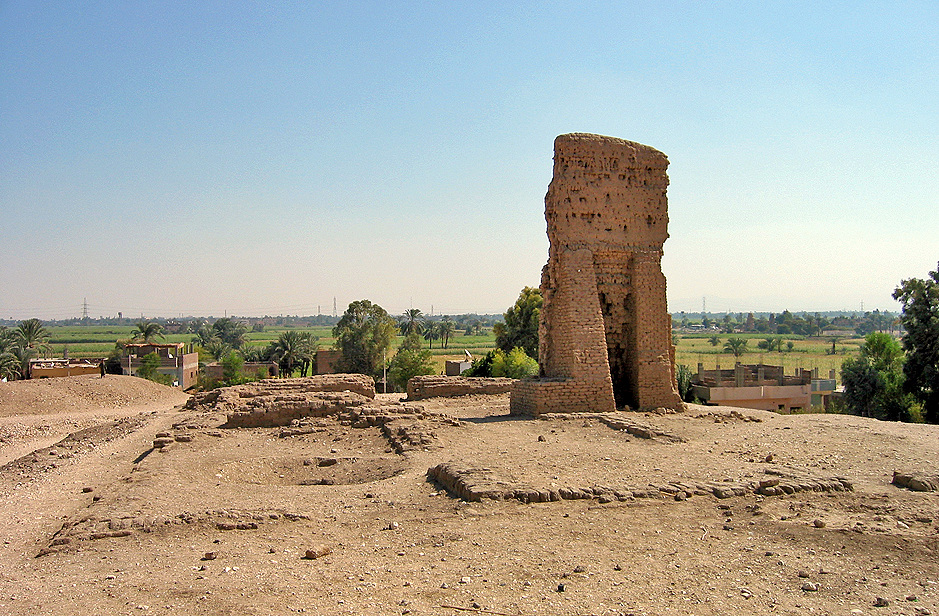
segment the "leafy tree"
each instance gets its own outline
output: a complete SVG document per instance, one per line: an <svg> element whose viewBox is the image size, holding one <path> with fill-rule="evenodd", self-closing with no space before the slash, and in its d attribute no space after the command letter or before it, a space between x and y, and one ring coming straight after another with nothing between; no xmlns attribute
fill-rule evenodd
<svg viewBox="0 0 939 616"><path fill-rule="evenodd" d="M472 377L493 377L492 370L493 360L495 351L489 351L485 356L473 360L471 367L463 372L463 376Z"/></svg>
<svg viewBox="0 0 939 616"><path fill-rule="evenodd" d="M132 337L134 339L142 339L144 343L152 343L154 339L158 337L162 339L165 338L163 332L163 326L153 321L143 320L135 324L137 328Z"/></svg>
<svg viewBox="0 0 939 616"><path fill-rule="evenodd" d="M530 358L537 358L538 354L540 313L543 303L543 298L539 289L525 286L522 290L514 305L503 314L504 322L495 324L494 330L496 337L496 347L507 353L516 348L521 348Z"/></svg>
<svg viewBox="0 0 939 616"><path fill-rule="evenodd" d="M397 322L382 307L367 300L360 300L351 303L333 330L333 334L336 339L335 348L341 352L341 356L336 363L336 368L341 372L359 373L374 376L380 371L386 354L390 348L397 332Z"/></svg>
<svg viewBox="0 0 939 616"><path fill-rule="evenodd" d="M243 374L244 363L244 359L238 352L231 352L223 358L221 362L223 370L223 381L225 385L229 386L241 384L246 381Z"/></svg>
<svg viewBox="0 0 939 616"><path fill-rule="evenodd" d="M426 349L421 349L420 336L415 331L408 334L406 338L389 364L388 373L388 378L397 390L404 391L409 380L415 376L424 375L430 375L436 373L436 366L430 351Z"/></svg>
<svg viewBox="0 0 939 616"><path fill-rule="evenodd" d="M516 379L520 379L537 375L539 368L537 361L529 356L523 348L517 347L506 353L500 349L497 349L493 352L491 372L493 377L506 377Z"/></svg>
<svg viewBox="0 0 939 616"><path fill-rule="evenodd" d="M738 358L747 352L748 341L747 339L738 337L731 337L724 343L724 351L733 354L735 358Z"/></svg>
<svg viewBox="0 0 939 616"><path fill-rule="evenodd" d="M911 279L902 281L893 294L893 298L900 302L903 308L900 320L906 332L902 338L903 346L907 354L904 370L905 380L904 389L922 403L924 420L931 423L939 423L939 266L936 271L932 271L926 279Z"/></svg>
<svg viewBox="0 0 939 616"><path fill-rule="evenodd" d="M904 355L899 343L889 333L871 332L865 339L858 357L845 360L842 365L842 379L845 389L845 404L848 412L857 415L895 421L909 421L913 415L914 401L913 397L903 391L904 377L903 369Z"/></svg>
<svg viewBox="0 0 939 616"><path fill-rule="evenodd" d="M157 353L152 352L141 358L141 364L137 371L137 376L159 383L166 385L172 385L172 376L163 374L158 371L161 361Z"/></svg>

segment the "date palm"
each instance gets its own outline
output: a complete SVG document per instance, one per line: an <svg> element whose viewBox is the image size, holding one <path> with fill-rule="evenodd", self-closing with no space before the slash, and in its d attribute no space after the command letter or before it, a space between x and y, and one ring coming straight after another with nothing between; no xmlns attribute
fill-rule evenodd
<svg viewBox="0 0 939 616"><path fill-rule="evenodd" d="M426 318L423 322L423 338L429 342L429 348L432 348L433 341L440 338L439 324Z"/></svg>
<svg viewBox="0 0 939 616"><path fill-rule="evenodd" d="M731 337L724 343L724 351L733 354L735 358L738 358L746 352L748 344L748 340L740 337Z"/></svg>
<svg viewBox="0 0 939 616"><path fill-rule="evenodd" d="M16 343L19 347L36 351L44 351L51 348L48 344L48 340L51 336L39 319L34 318L25 320L20 323L15 331Z"/></svg>
<svg viewBox="0 0 939 616"><path fill-rule="evenodd" d="M132 339L142 339L144 343L152 343L154 339L158 337L162 339L166 337L162 334L163 326L158 323L151 321L143 320L136 324L137 329L133 334Z"/></svg>
<svg viewBox="0 0 939 616"><path fill-rule="evenodd" d="M208 346L204 347L205 351L212 355L217 362L221 362L232 350L232 347L226 343L216 338L211 341Z"/></svg>
<svg viewBox="0 0 939 616"><path fill-rule="evenodd" d="M399 319L399 326L402 334L406 336L409 334L414 333L421 334L423 329L423 314L421 310L413 308L406 311Z"/></svg>
<svg viewBox="0 0 939 616"><path fill-rule="evenodd" d="M15 380L21 374L20 369L20 362L14 353L10 352L2 352L0 355L0 379Z"/></svg>
<svg viewBox="0 0 939 616"><path fill-rule="evenodd" d="M442 341L443 348L447 348L451 337L453 337L456 328L455 323L451 320L449 316L445 316L439 324L439 335Z"/></svg>

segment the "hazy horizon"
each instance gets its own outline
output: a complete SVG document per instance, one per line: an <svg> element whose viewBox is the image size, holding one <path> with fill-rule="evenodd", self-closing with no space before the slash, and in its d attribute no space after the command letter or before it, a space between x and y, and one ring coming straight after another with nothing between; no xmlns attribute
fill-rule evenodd
<svg viewBox="0 0 939 616"><path fill-rule="evenodd" d="M437 314L502 314L524 286L538 286L547 254L543 198L551 177L554 137L565 132L594 132L649 144L669 156L669 233L663 260L670 312L758 312L899 309L890 295L903 279L925 277L939 262L939 127L939 41L925 24L939 24L939 5L931 2L786 4L505 3L413 7L410 3L176 4L89 2L45 5L13 0L0 4L0 319L80 317L86 298L90 316L328 314L367 298L396 315L413 306Z"/></svg>

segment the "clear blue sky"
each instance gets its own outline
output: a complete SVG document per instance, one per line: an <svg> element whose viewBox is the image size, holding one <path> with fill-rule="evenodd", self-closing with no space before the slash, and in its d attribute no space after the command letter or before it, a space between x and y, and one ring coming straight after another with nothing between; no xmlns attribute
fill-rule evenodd
<svg viewBox="0 0 939 616"><path fill-rule="evenodd" d="M91 315L216 315L311 314L366 297L396 314L412 306L434 313L503 312L526 284L537 286L548 253L542 200L551 177L553 138L564 132L594 132L646 143L670 156L669 232L664 261L671 311L708 311L897 309L889 295L902 278L925 277L939 262L939 7L936 2L427 2L0 2L0 318L79 316L86 297Z"/></svg>

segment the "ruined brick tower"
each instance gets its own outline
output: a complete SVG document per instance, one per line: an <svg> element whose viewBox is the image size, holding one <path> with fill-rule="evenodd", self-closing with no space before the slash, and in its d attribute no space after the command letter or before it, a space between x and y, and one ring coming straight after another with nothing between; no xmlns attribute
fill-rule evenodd
<svg viewBox="0 0 939 616"><path fill-rule="evenodd" d="M650 147L620 139L576 132L555 138L554 174L545 199L545 213L550 244L548 263L543 269L541 287L545 302L541 311L539 358L541 379L516 382L510 405L514 414L581 411L610 412L617 406L682 408L674 373L674 350L666 301L666 283L660 264L667 233L667 156Z"/></svg>

